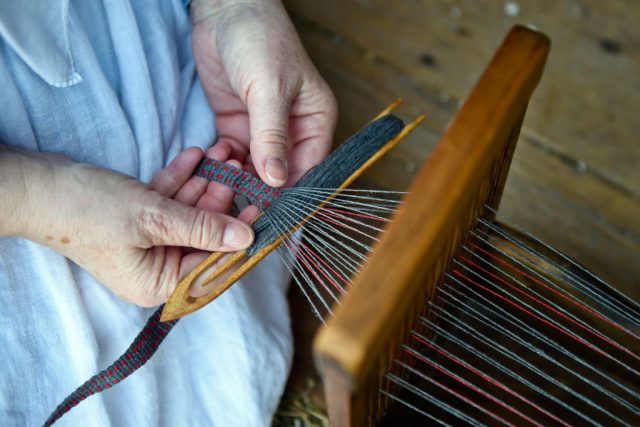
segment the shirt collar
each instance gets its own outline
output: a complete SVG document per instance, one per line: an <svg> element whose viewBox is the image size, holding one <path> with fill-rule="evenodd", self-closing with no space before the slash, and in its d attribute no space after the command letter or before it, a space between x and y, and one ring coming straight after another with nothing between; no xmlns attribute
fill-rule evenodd
<svg viewBox="0 0 640 427"><path fill-rule="evenodd" d="M69 40L68 20L69 8L69 0L23 0L19 1L0 1L0 36L33 71L50 85L57 87L67 87L80 82L82 78L76 71Z"/></svg>

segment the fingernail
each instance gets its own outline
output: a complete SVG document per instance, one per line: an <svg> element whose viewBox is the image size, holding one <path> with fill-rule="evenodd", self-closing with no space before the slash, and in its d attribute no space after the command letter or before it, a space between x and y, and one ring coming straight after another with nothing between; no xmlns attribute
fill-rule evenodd
<svg viewBox="0 0 640 427"><path fill-rule="evenodd" d="M254 236L250 227L241 223L235 222L227 224L223 233L223 245L232 249L243 249L249 246L253 241Z"/></svg>
<svg viewBox="0 0 640 427"><path fill-rule="evenodd" d="M278 185L282 185L286 183L288 176L287 164L282 159L276 158L268 158L265 163L265 172L268 177L274 184Z"/></svg>

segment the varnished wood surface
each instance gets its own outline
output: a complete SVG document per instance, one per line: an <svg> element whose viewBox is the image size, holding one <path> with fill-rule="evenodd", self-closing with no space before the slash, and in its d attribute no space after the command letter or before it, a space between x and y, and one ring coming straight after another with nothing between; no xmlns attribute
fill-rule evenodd
<svg viewBox="0 0 640 427"><path fill-rule="evenodd" d="M423 302L433 294L456 249L477 216L487 215L484 205L497 206L527 104L541 76L549 48L549 41L544 35L516 26L508 35L426 163L414 180L402 205L345 297L314 342L314 350L322 370L330 416L335 426L352 426L369 425L381 409L376 403L382 378Z"/></svg>
<svg viewBox="0 0 640 427"><path fill-rule="evenodd" d="M640 3L633 0L507 1L328 0L324 1L284 0L311 57L337 95L340 111L336 141L343 140L395 97L402 96L406 102L399 113L414 116L420 112L427 113L428 121L368 175L363 185L404 189L433 148L507 30L515 23L533 24L554 40L545 75L529 109L503 197L500 218L511 220L559 248L635 298L640 298L640 145L640 77Z"/></svg>
<svg viewBox="0 0 640 427"><path fill-rule="evenodd" d="M283 0L311 57L336 94L340 110L336 142L348 137L390 100L402 95L405 102L399 114L415 115L424 111L429 119L367 175L361 185L404 189L426 159L508 28L515 23L534 24L553 39L553 47L544 76L529 109L503 197L500 218L511 219L578 260L626 292L640 299L640 145L637 137L640 133L640 31L640 3L634 0L588 1L519 0L514 2L486 0L393 0L329 0L325 1ZM296 341L296 351L306 363L295 363L296 376L309 376L308 340ZM506 3L518 5L516 17L504 12ZM313 329L296 323L301 334L313 335ZM296 319L311 312L304 307L293 314Z"/></svg>

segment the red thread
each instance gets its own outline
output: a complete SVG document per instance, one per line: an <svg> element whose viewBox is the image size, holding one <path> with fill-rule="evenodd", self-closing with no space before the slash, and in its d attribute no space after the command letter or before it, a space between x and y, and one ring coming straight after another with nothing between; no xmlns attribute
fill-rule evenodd
<svg viewBox="0 0 640 427"><path fill-rule="evenodd" d="M573 297L565 294L550 286L544 283L538 279L519 269L513 265L486 250L474 243L470 243L474 248L503 264L509 267L518 273L523 275L529 279L542 286L546 289L584 309L591 314L606 322L620 330L625 332L637 338L637 336L620 325L592 309L587 305Z"/></svg>
<svg viewBox="0 0 640 427"><path fill-rule="evenodd" d="M539 316L517 303L483 286L456 270L453 270L453 273L463 278L490 293L500 299L504 301L544 323L591 349L608 358L612 359L613 357L589 343L585 341L580 337L566 330L561 328L549 321ZM634 373L638 374L638 372L629 367Z"/></svg>
<svg viewBox="0 0 640 427"><path fill-rule="evenodd" d="M341 279L345 284L349 285L348 279L339 273L334 270L325 260L308 246L301 241L298 243L310 253L314 255L316 259L317 259L324 265L332 272L341 278ZM337 282L333 281L331 277L327 275L325 275L331 282L337 290L344 294L345 292L344 290ZM321 270L322 273L322 269Z"/></svg>
<svg viewBox="0 0 640 427"><path fill-rule="evenodd" d="M289 248L293 253L295 250L297 252L296 257L307 269L330 294L330 292L324 282L317 274L313 268L309 265L302 251L297 251L293 243L287 241L285 244L289 246ZM303 255L302 258L298 255Z"/></svg>
<svg viewBox="0 0 640 427"><path fill-rule="evenodd" d="M594 329L580 323L536 297L527 293L496 275L490 272L464 257L465 256L460 256L461 259L476 267L485 273L506 285L516 291L541 305L549 310L590 333L638 360L640 360L640 356L639 356L605 336L601 334Z"/></svg>
<svg viewBox="0 0 640 427"><path fill-rule="evenodd" d="M326 207L328 208L323 208L327 211L339 212L347 215L359 217L367 219L371 219L386 222L390 222L390 219L375 216L363 214L351 211L343 210L334 208L330 208Z"/></svg>
<svg viewBox="0 0 640 427"><path fill-rule="evenodd" d="M458 359L443 351L437 347L412 333L412 336L416 339L445 357L484 379L486 381L503 390L522 401L528 404L539 411L560 423L568 427L570 427L568 424L529 400L517 393L507 386L482 373L466 363Z"/></svg>
<svg viewBox="0 0 640 427"><path fill-rule="evenodd" d="M518 415L536 425L540 425L514 408L501 401L488 393L472 384L442 368L428 359L425 358L418 353L411 349L404 348L404 351L424 362L427 363L435 369L462 384L468 388L477 392L489 400ZM465 401L471 401L460 394L438 382L431 378L429 379L434 382L444 389ZM487 410L487 412L506 424L513 425L495 414Z"/></svg>

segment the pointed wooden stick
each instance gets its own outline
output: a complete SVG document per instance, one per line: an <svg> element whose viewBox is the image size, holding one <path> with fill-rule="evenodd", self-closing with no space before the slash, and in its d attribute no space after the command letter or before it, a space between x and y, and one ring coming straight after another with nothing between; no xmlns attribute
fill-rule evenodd
<svg viewBox="0 0 640 427"><path fill-rule="evenodd" d="M401 97L399 97L375 117L371 121L370 123L377 120L382 117L389 114L395 110L396 108L402 104L403 100Z"/></svg>
<svg viewBox="0 0 640 427"><path fill-rule="evenodd" d="M339 191L347 187L420 124L424 121L425 116L419 116L418 118L404 127L399 134L390 140L355 172L331 195L312 213L285 234L271 243L251 257L247 256L246 251L239 251L229 258L201 283L203 287L217 279L224 279L216 284L211 292L203 296L195 297L190 295L191 286L198 282L198 278L208 269L221 259L224 253L214 253L181 280L162 311L161 321L173 320L195 311L212 301L224 292L294 232L305 223L327 202L334 198ZM397 100L382 113L387 114L398 106L402 100Z"/></svg>

